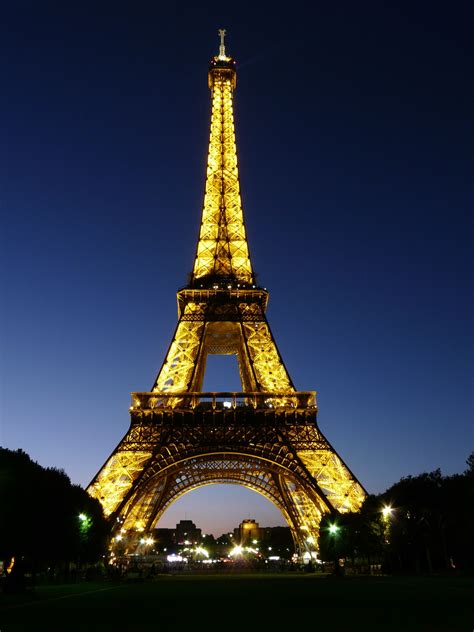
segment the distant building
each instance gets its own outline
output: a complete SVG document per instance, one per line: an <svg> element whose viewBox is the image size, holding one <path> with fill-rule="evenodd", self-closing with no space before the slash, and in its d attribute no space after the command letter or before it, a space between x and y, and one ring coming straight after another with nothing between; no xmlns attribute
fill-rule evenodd
<svg viewBox="0 0 474 632"><path fill-rule="evenodd" d="M197 528L193 521L189 520L182 520L176 525L175 534L175 543L179 545L188 543L191 544L199 543L202 538L202 533L200 528Z"/></svg>
<svg viewBox="0 0 474 632"><path fill-rule="evenodd" d="M239 527L234 529L232 540L234 544L238 544L244 546L256 546L262 553L276 555L289 559L295 550L292 536L290 528L281 526L275 527L260 527L259 523L252 519L245 519L240 523ZM217 542L226 537L225 533Z"/></svg>
<svg viewBox="0 0 474 632"><path fill-rule="evenodd" d="M254 540L260 541L262 537L263 532L258 523L253 519L244 519L240 524L238 528L234 529L234 537L235 541L241 545L249 545Z"/></svg>

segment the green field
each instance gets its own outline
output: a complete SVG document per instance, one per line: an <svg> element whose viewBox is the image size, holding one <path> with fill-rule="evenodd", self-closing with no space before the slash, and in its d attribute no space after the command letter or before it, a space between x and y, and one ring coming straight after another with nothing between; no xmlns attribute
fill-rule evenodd
<svg viewBox="0 0 474 632"><path fill-rule="evenodd" d="M470 632L474 629L474 580L470 578L429 577L425 578L365 577L336 578L318 575L287 574L164 575L145 583L85 583L56 586L40 586L32 593L24 595L0 595L0 632L41 630L90 631L193 630L294 630L305 625L310 630L362 630Z"/></svg>

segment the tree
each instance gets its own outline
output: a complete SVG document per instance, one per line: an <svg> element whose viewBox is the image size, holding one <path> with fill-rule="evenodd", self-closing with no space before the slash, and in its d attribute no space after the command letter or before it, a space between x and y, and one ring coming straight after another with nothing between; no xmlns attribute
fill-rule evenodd
<svg viewBox="0 0 474 632"><path fill-rule="evenodd" d="M21 450L15 451L0 448L0 505L2 509L0 516L0 559L7 560L14 558L30 565L36 571L45 566L64 566L70 561L94 562L101 558L106 549L108 529L100 503L91 497L80 486L72 484L64 471L53 468L43 468Z"/></svg>
<svg viewBox="0 0 474 632"><path fill-rule="evenodd" d="M464 474L468 476L474 477L474 452L472 452L466 460L466 463L468 467Z"/></svg>
<svg viewBox="0 0 474 632"><path fill-rule="evenodd" d="M443 477L440 470L403 478L381 494L367 497L359 512L326 516L321 523L320 554L323 560L332 561L336 556L349 558L354 566L360 565L363 560L369 565L375 561L382 563L387 572L424 572L474 569L474 542L471 535L474 531L474 452L467 458L468 469L462 474ZM337 525L337 531L330 532L330 525Z"/></svg>

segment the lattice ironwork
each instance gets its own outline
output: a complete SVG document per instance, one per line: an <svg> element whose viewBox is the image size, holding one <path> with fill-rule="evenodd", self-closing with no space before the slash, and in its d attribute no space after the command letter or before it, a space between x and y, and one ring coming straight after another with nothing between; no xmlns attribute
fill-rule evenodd
<svg viewBox="0 0 474 632"><path fill-rule="evenodd" d="M233 113L233 91L235 84L235 72L233 59L227 57L223 60L214 59L209 75L209 83L212 94L212 111L206 183L201 227L192 277L196 282L203 278L214 276L226 276L231 277L245 284L254 284L255 280L250 261L241 201Z"/></svg>
<svg viewBox="0 0 474 632"><path fill-rule="evenodd" d="M135 535L151 529L169 505L186 492L204 485L226 483L243 485L265 496L281 510L289 525L299 552L316 549L321 517L325 512L358 510L366 493L318 428L315 393L296 391L276 345L266 318L268 291L256 286L249 255L240 196L232 102L235 85L235 62L224 54L220 54L212 60L209 76L212 99L211 129L206 184L202 220L193 271L189 285L178 291L178 324L162 367L150 392L132 393L130 429L88 488L89 493L100 500L112 524ZM233 354L237 356L243 392L201 393L208 354Z"/></svg>

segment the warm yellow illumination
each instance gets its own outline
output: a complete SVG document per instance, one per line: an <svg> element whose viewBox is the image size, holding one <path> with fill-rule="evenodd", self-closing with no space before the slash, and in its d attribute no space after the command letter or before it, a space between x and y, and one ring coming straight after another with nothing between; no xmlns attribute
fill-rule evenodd
<svg viewBox="0 0 474 632"><path fill-rule="evenodd" d="M315 551L321 520L326 513L358 511L367 494L320 431L317 424L315 394L296 391L275 342L266 317L268 292L257 285L250 258L240 191L233 108L233 93L236 83L235 61L222 52L211 61L209 84L211 89L212 111L207 169L200 231L192 273L187 286L178 291L178 325L151 392L132 394L131 428L88 488L89 494L101 502L106 518L122 527L121 533L128 533L127 544L140 542L150 547L154 541L146 535L167 508L187 491L218 482L228 482L243 485L261 494L281 510L287 520L299 550ZM202 393L206 360L209 354L237 356L242 388L240 393ZM234 546L231 556L257 552L257 548ZM329 533L335 537L339 528L333 524ZM189 550L205 557L198 548Z"/></svg>
<svg viewBox="0 0 474 632"><path fill-rule="evenodd" d="M238 545L234 547L229 554L232 557L239 555L242 555L244 551L243 547L239 545Z"/></svg>
<svg viewBox="0 0 474 632"><path fill-rule="evenodd" d="M209 557L209 553L208 552L205 548L198 546L195 548L195 552L197 555L201 555L207 558Z"/></svg>
<svg viewBox="0 0 474 632"><path fill-rule="evenodd" d="M240 282L254 283L254 277L249 255L240 194L239 177L236 148L233 108L233 92L235 71L224 71L212 70L212 113L206 183L201 227L193 273L194 280L210 275L232 276Z"/></svg>
<svg viewBox="0 0 474 632"><path fill-rule="evenodd" d="M15 557L13 556L10 561L9 565L6 568L6 573L9 574L10 574L15 564Z"/></svg>
<svg viewBox="0 0 474 632"><path fill-rule="evenodd" d="M387 519L392 514L393 510L394 509L390 506L387 506L387 505L383 507L382 512L384 518Z"/></svg>

